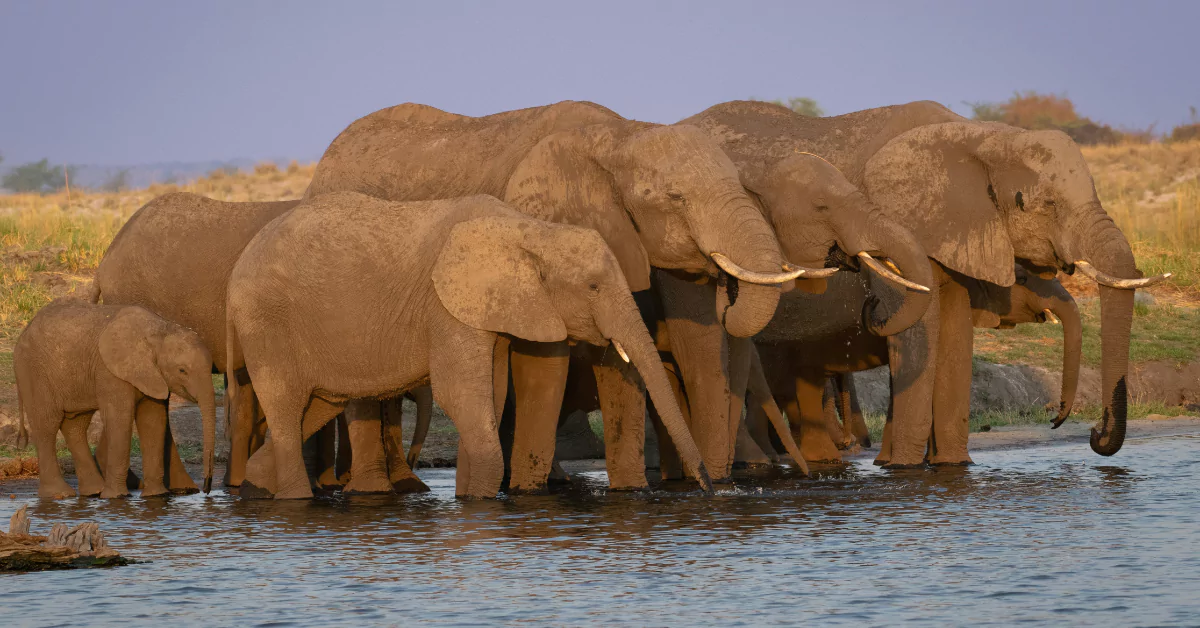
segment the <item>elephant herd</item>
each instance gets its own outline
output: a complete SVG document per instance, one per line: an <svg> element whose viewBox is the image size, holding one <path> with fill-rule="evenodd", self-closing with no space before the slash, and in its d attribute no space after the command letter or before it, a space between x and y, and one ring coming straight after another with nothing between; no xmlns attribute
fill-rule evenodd
<svg viewBox="0 0 1200 628"><path fill-rule="evenodd" d="M841 461L840 448L869 441L847 374L887 363L891 376L891 402L877 463L888 467L970 464L967 443L973 329L1061 319L1066 339L1060 424L1071 411L1081 351L1079 312L1055 275L1080 270L1100 285L1103 417L1090 442L1102 456L1117 453L1125 435L1129 339L1135 289L1163 280L1138 272L1128 242L1101 206L1079 148L1064 134L968 120L928 101L822 118L807 117L770 103L735 100L668 126L632 121L594 103L568 102L474 118L410 103L377 111L352 123L328 147L302 200L235 204L177 192L154 199L132 216L103 256L88 303L58 301L38 312L13 354L22 411L42 460L41 495L51 498L74 494L57 471L53 446L60 428L77 463L80 495L123 496L137 478L128 473L131 427L136 421L143 451L143 494L195 489L170 439L165 402L171 391L199 403L204 421L205 491L212 480L216 418L210 373L224 374L230 455L224 482L247 497L310 498L314 486L340 485L347 493L424 490L413 470L433 401L446 411L460 434L455 493L468 498L544 490L554 470L555 433L561 418L579 410L602 412L608 479L613 490L645 488L646 416L657 433L664 479L694 478L704 490L729 478L735 462L774 462L784 448L794 464ZM406 458L400 436L399 399L407 394L419 402L418 434ZM86 423L98 408L107 419L95 460L86 445ZM333 471L333 442L349 473Z"/></svg>

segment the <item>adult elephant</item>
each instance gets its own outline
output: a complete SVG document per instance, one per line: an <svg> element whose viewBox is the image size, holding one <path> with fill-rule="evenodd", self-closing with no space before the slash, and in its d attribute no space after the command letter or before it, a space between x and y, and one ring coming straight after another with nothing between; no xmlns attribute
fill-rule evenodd
<svg viewBox="0 0 1200 628"><path fill-rule="evenodd" d="M599 105L583 102L566 102L476 118L452 114L424 105L406 104L377 111L354 122L332 142L318 165L305 198L336 191L356 191L387 200L439 199L482 193L498 197L530 216L597 229L614 253L633 292L647 291L651 266L710 279L710 300L674 307L670 313L678 319L712 319L737 338L752 336L773 316L782 289L807 271L787 264L770 227L740 183L737 170L716 144L698 129L686 125L664 126L627 120ZM513 343L512 367L517 413L512 490L538 490L544 486L552 462L553 430L562 402L569 352L565 343ZM616 488L645 487L643 447L645 392L635 374L609 353L594 368L605 413L610 485ZM692 429L714 479L726 475L729 444L726 426L693 422ZM614 420L618 416L638 417L634 420Z"/></svg>
<svg viewBox="0 0 1200 628"><path fill-rule="evenodd" d="M1058 131L1029 131L1002 124L969 121L938 104L926 101L862 111L829 118L806 117L769 103L738 101L717 105L683 122L703 127L729 151L771 155L805 151L820 154L841 170L886 215L911 230L929 253L938 287L921 322L894 337L888 348L892 359L914 362L914 377L892 383L905 402L893 405L892 430L877 461L892 466L922 465L929 444L934 464L968 464L967 423L972 336L969 294L959 276L982 280L1004 286L1012 285L1014 258L1037 273L1082 271L1100 284L1103 417L1090 442L1094 452L1115 455L1123 442L1126 422L1128 347L1135 288L1150 285L1163 277L1141 278L1127 240L1101 206L1083 156L1070 138Z"/></svg>
<svg viewBox="0 0 1200 628"><path fill-rule="evenodd" d="M226 357L226 289L230 273L243 248L264 225L294 207L299 201L233 203L220 201L189 193L170 193L153 199L134 213L114 238L99 265L89 298L91 302L109 305L139 305L167 320L195 331L212 353L212 373L225 373ZM224 483L233 487L240 484L251 438L248 432L241 438L234 437ZM170 429L166 433L170 455L169 488L176 490L195 488L170 440ZM166 424L166 405L158 404L138 411L161 413L156 419ZM238 444L247 449L239 452Z"/></svg>
<svg viewBox="0 0 1200 628"><path fill-rule="evenodd" d="M250 458L243 494L264 488L279 498L304 498L312 495L301 453L302 442L338 414L348 400L389 398L427 383L460 432L456 495L494 498L501 485L503 465L496 418L507 388L507 345L513 337L540 343L574 340L612 347L641 371L655 404L681 448L690 474L707 490L712 491L700 454L674 401L654 347L615 256L595 230L531 219L490 196L480 195L448 200L394 203L356 193L338 192L315 197L268 225L249 243L234 268L228 287L229 367L247 369L271 427L271 442ZM231 390L236 399L242 387L236 384ZM376 421L372 440L381 438Z"/></svg>
<svg viewBox="0 0 1200 628"><path fill-rule="evenodd" d="M851 373L889 363L889 353L886 339L853 333L851 328L840 333L788 342L764 342L760 349L772 394L793 420L809 427L806 437L824 428L826 435L817 435L842 448L856 442L866 446L870 444L865 422L857 406ZM1057 279L1041 278L1018 265L1014 269L1015 283L1007 288L972 279L962 279L970 297L971 319L974 327L1007 329L1026 323L1060 322L1063 328L1064 345L1060 402L1053 424L1057 428L1071 413L1078 385L1082 348L1082 323L1074 300ZM746 419L748 436L768 457L773 453L765 416L753 406ZM820 299L797 296L790 305L792 310L807 310L816 314L824 309ZM756 461L756 450L747 443L743 445L748 461ZM769 337L770 326L763 335ZM893 405L897 404L893 390Z"/></svg>

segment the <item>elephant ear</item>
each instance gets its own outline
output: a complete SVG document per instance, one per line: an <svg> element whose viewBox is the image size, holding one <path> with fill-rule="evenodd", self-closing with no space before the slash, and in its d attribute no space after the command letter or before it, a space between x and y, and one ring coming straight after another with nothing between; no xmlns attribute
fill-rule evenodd
<svg viewBox="0 0 1200 628"><path fill-rule="evenodd" d="M901 134L889 142L869 159L864 170L864 185L870 199L916 235L931 257L954 271L1003 286L1012 285L1014 251L1003 216L997 206L987 167L977 154L978 146L990 136L1004 131L983 123L947 122L921 126Z"/></svg>
<svg viewBox="0 0 1200 628"><path fill-rule="evenodd" d="M168 386L157 365L157 338L161 337L162 319L140 307L127 307L119 311L100 333L98 344L101 359L107 369L115 376L131 384L148 397L165 400L169 394Z"/></svg>
<svg viewBox="0 0 1200 628"><path fill-rule="evenodd" d="M522 246L524 237L535 230L531 220L508 217L489 216L465 221L454 226L436 261L432 274L435 290L444 307L459 321L474 328L511 335L531 341L550 342L565 340L568 331L543 284L537 259Z"/></svg>
<svg viewBox="0 0 1200 628"><path fill-rule="evenodd" d="M614 131L606 125L593 125L585 128L555 133L542 139L518 165L508 182L504 200L521 209L522 213L548 221L592 228L599 232L616 257L631 291L635 292L650 289L650 263L637 229L624 206L610 172L603 167L596 157L615 143Z"/></svg>

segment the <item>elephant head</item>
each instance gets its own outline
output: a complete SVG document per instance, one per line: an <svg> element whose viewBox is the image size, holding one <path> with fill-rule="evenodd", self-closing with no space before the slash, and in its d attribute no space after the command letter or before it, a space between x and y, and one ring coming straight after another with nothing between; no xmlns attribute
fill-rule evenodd
<svg viewBox="0 0 1200 628"><path fill-rule="evenodd" d="M620 264L599 233L591 229L536 220L512 211L506 215L475 218L455 225L440 253L432 273L436 295L450 314L468 326L539 342L554 342L572 338L604 347L611 343L614 350L638 369L691 474L709 491L712 486L696 445L683 418L661 364L661 360L633 299Z"/></svg>
<svg viewBox="0 0 1200 628"><path fill-rule="evenodd" d="M1043 273L1081 271L1100 284L1102 357L1102 394L1104 412L1100 429L1092 429L1091 449L1106 457L1119 451L1125 436L1127 396L1126 380L1135 289L1161 281L1165 276L1141 278L1126 238L1100 205L1088 167L1076 143L1059 131L1028 131L997 123L957 121L918 126L891 139L870 157L863 172L864 188L870 198L918 235L930 256L953 271L1004 286L1014 284L1013 258Z"/></svg>
<svg viewBox="0 0 1200 628"><path fill-rule="evenodd" d="M762 329L774 314L781 290L799 276L827 276L831 270L795 268L784 259L774 232L740 182L737 170L718 145L697 128L685 125L662 126L621 120L548 135L528 154L510 178L504 199L543 219L595 228L613 250L632 291L649 289L649 266L719 275L722 270L732 278L722 284L717 301L719 317L729 334L748 338Z"/></svg>
<svg viewBox="0 0 1200 628"><path fill-rule="evenodd" d="M869 267L883 278L904 288L906 295L892 311L877 297L871 297L863 307L863 322L868 330L880 336L892 335L910 327L923 316L931 299L932 271L924 248L912 233L886 216L832 165L820 157L809 153L798 153L763 168L743 168L743 184L760 198L767 218L774 228L787 259L803 266L824 266L828 262L850 263L859 262ZM886 258L896 271L877 260L876 256Z"/></svg>
<svg viewBox="0 0 1200 628"><path fill-rule="evenodd" d="M1056 278L1047 279L1032 273L1021 265L1015 265L1015 283L1007 288L986 282L967 281L974 327L1009 329L1019 324L1032 323L1062 323L1064 339L1062 386L1058 413L1053 423L1054 428L1059 427L1071 413L1078 386L1082 349L1082 324L1077 306L1073 298Z"/></svg>
<svg viewBox="0 0 1200 628"><path fill-rule="evenodd" d="M114 375L132 385L145 395L157 399L166 399L172 392L194 402L200 407L203 425L204 468L204 489L207 493L211 487L215 443L215 394L212 381L212 358L210 352L195 332L164 320L141 307L129 306L117 313L101 332L99 340L99 354L106 368Z"/></svg>

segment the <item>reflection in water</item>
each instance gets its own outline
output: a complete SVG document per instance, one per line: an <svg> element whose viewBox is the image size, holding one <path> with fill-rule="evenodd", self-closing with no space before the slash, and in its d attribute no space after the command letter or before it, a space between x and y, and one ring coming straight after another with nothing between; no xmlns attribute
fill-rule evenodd
<svg viewBox="0 0 1200 628"><path fill-rule="evenodd" d="M1102 459L1080 446L978 454L976 467L883 471L865 462L846 468L816 469L812 479L783 470L747 474L709 498L695 493L684 483L667 483L645 493L608 493L603 473L586 473L578 486L554 495L479 501L454 500L452 469L422 472L433 493L404 496L333 496L305 502L244 501L223 493L151 500L37 502L31 508L35 528L56 521L96 520L123 554L153 562L119 569L0 576L3 615L32 623L186 619L198 623L284 623L531 621L573 624L604 620L642 624L803 622L836 620L877 623L907 619L1007 624L1021 619L1076 623L1194 623L1198 604L1186 592L1200 591L1200 531L1197 526L1200 453L1193 438L1129 440L1118 459ZM0 501L0 521L32 497L32 482L17 500Z"/></svg>

